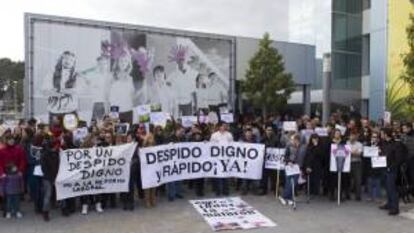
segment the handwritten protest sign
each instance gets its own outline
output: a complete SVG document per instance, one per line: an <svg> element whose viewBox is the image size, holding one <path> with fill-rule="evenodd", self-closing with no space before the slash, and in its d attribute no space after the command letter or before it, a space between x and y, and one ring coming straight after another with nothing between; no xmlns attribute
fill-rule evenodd
<svg viewBox="0 0 414 233"><path fill-rule="evenodd" d="M129 188L130 165L131 159L136 147L136 144L131 143L122 145L109 147L97 147L85 149L75 149L65 150L60 152L60 158L59 171L55 182L56 190L57 200L80 196L104 193L110 193L127 192Z"/></svg>
<svg viewBox="0 0 414 233"><path fill-rule="evenodd" d="M266 169L279 170L283 170L285 166L284 158L285 154L285 148L266 148L265 163L265 167Z"/></svg>

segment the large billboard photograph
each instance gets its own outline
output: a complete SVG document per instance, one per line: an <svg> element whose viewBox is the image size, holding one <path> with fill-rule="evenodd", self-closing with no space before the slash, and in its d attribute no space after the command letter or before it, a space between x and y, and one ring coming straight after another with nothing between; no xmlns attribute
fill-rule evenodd
<svg viewBox="0 0 414 233"><path fill-rule="evenodd" d="M29 114L46 121L55 114L76 113L79 118L88 122L93 119L98 120L108 113L111 106L117 106L121 117L128 121L132 121L133 109L143 104L160 104L163 112L167 112L176 118L195 114L199 109L207 109L212 106L232 106L231 86L232 40L205 36L198 36L167 32L143 30L132 28L112 27L103 23L75 23L73 18L65 23L62 18L45 20L32 15L27 33L29 64L31 68L29 73L30 99Z"/></svg>

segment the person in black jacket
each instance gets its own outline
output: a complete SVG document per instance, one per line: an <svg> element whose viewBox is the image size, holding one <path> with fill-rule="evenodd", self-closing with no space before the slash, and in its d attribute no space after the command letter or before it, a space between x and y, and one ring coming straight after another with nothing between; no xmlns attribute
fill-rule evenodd
<svg viewBox="0 0 414 233"><path fill-rule="evenodd" d="M408 175L409 183L411 186L411 193L414 197L414 133L413 126L409 123L407 123L402 126L403 131L403 135L402 140L405 145L407 149L407 171Z"/></svg>
<svg viewBox="0 0 414 233"><path fill-rule="evenodd" d="M261 182L261 190L259 194L260 195L266 195L268 191L268 184L270 178L271 187L271 190L276 190L276 172L275 170L267 169L263 166L263 174ZM267 125L265 129L265 133L262 142L265 146L267 148L272 148L279 147L280 143L276 134L273 129L272 125Z"/></svg>
<svg viewBox="0 0 414 233"><path fill-rule="evenodd" d="M304 167L306 174L310 176L310 195L319 195L323 169L323 163L325 151L323 146L317 134L312 134L310 138L309 143L306 150L306 154L304 162Z"/></svg>
<svg viewBox="0 0 414 233"><path fill-rule="evenodd" d="M381 147L381 152L386 156L387 160L386 179L386 183L387 203L379 208L381 209L389 211L389 215L399 215L399 200L396 183L397 178L398 170L402 161L402 151L399 145L395 142L393 138L391 129L386 128L382 130L383 134L384 140Z"/></svg>
<svg viewBox="0 0 414 233"><path fill-rule="evenodd" d="M53 185L55 181L58 172L59 166L59 152L57 148L53 146L53 141L50 136L46 136L42 145L43 147L41 155L40 160L41 169L43 173L42 182L43 205L42 209L43 213L43 219L48 222L50 218L49 214L51 207L51 200L53 189Z"/></svg>

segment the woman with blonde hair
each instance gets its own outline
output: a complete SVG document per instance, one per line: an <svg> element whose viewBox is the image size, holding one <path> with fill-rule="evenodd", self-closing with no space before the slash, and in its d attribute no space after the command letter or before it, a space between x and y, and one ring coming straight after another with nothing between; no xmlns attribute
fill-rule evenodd
<svg viewBox="0 0 414 233"><path fill-rule="evenodd" d="M156 188L150 188L144 190L145 201L147 208L155 207L156 197ZM153 134L149 132L145 137L143 141L143 147L149 147L154 146L156 145L154 136Z"/></svg>

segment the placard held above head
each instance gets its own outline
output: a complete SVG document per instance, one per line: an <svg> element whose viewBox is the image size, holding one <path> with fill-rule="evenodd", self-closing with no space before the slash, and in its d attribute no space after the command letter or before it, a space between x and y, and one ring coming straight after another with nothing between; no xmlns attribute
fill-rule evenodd
<svg viewBox="0 0 414 233"><path fill-rule="evenodd" d="M296 132L297 130L297 125L296 121L287 121L283 122L283 130L286 132Z"/></svg>
<svg viewBox="0 0 414 233"><path fill-rule="evenodd" d="M78 119L76 115L74 114L65 114L63 118L63 125L66 130L70 130L71 131L75 130L78 126Z"/></svg>

